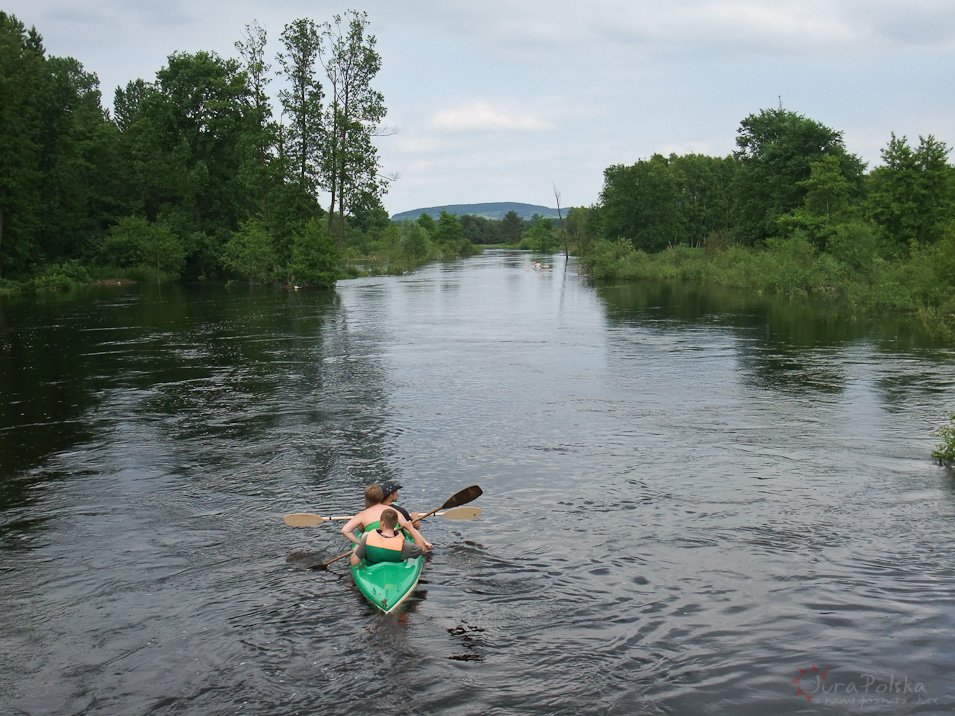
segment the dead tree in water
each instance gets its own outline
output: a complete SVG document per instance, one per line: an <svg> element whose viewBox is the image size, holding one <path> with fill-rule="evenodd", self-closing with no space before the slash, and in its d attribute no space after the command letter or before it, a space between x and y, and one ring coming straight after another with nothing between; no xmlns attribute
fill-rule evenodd
<svg viewBox="0 0 955 716"><path fill-rule="evenodd" d="M569 258L568 246L565 233L560 204L560 193L557 188L555 182L553 185L557 207L559 220L561 231L561 235L565 250L565 259Z"/></svg>

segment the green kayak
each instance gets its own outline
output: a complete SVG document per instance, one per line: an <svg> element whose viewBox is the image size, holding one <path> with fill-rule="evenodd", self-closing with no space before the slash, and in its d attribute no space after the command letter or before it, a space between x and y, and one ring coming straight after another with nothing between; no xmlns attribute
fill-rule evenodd
<svg viewBox="0 0 955 716"><path fill-rule="evenodd" d="M368 564L363 560L356 566L351 566L351 572L357 587L370 602L386 614L393 611L409 597L418 583L423 564L423 556L401 562L383 562Z"/></svg>

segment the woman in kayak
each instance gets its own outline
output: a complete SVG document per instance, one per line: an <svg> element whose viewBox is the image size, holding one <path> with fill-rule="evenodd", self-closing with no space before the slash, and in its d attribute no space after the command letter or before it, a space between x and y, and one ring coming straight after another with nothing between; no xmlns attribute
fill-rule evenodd
<svg viewBox="0 0 955 716"><path fill-rule="evenodd" d="M353 517L344 526L341 531L343 535L356 545L360 543L360 537L354 533L358 530L365 532L378 527L382 513L387 509L392 509L383 503L384 496L381 486L376 484L368 486L365 490L365 509ZM428 551L432 545L426 541L419 531L415 529L410 521L399 515L398 522L401 528L407 531L417 546L421 547L423 551Z"/></svg>
<svg viewBox="0 0 955 716"><path fill-rule="evenodd" d="M404 536L396 531L399 518L398 512L390 508L385 508L380 515L380 528L371 530L364 533L357 546L350 558L351 564L356 566L364 559L367 563L372 564L379 562L398 562L417 557L421 555L423 551L420 545L410 543Z"/></svg>

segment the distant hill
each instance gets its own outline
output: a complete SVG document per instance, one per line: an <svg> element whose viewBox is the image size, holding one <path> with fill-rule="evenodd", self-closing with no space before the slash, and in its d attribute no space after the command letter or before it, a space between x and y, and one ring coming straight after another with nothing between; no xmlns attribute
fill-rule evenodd
<svg viewBox="0 0 955 716"><path fill-rule="evenodd" d="M459 216L472 215L497 220L503 219L508 212L513 211L522 219L529 220L536 214L549 218L558 219L558 212L556 208L512 202L493 202L485 203L448 205L417 209L396 214L390 218L394 221L401 221L407 218L415 221L421 214L426 213L437 219L442 211ZM566 208L562 208L562 213L566 214Z"/></svg>

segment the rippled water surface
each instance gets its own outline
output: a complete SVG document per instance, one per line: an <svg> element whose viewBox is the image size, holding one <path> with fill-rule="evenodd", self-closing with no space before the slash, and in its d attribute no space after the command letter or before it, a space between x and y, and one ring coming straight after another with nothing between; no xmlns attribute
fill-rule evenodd
<svg viewBox="0 0 955 716"><path fill-rule="evenodd" d="M341 282L334 294L217 287L141 287L0 302L0 714L720 714L955 713L955 474L931 461L932 433L955 407L955 354L892 325L847 318L836 309L681 286L593 286L556 255L549 270L533 271L527 256L494 252L466 261L428 267L412 275ZM405 506L429 511L466 485L480 484L482 516L472 522L430 518L423 530L435 545L414 598L399 616L377 616L353 586L342 561L321 572L307 569L348 549L334 523L294 530L281 522L286 512L354 513L366 483L397 478Z"/></svg>

